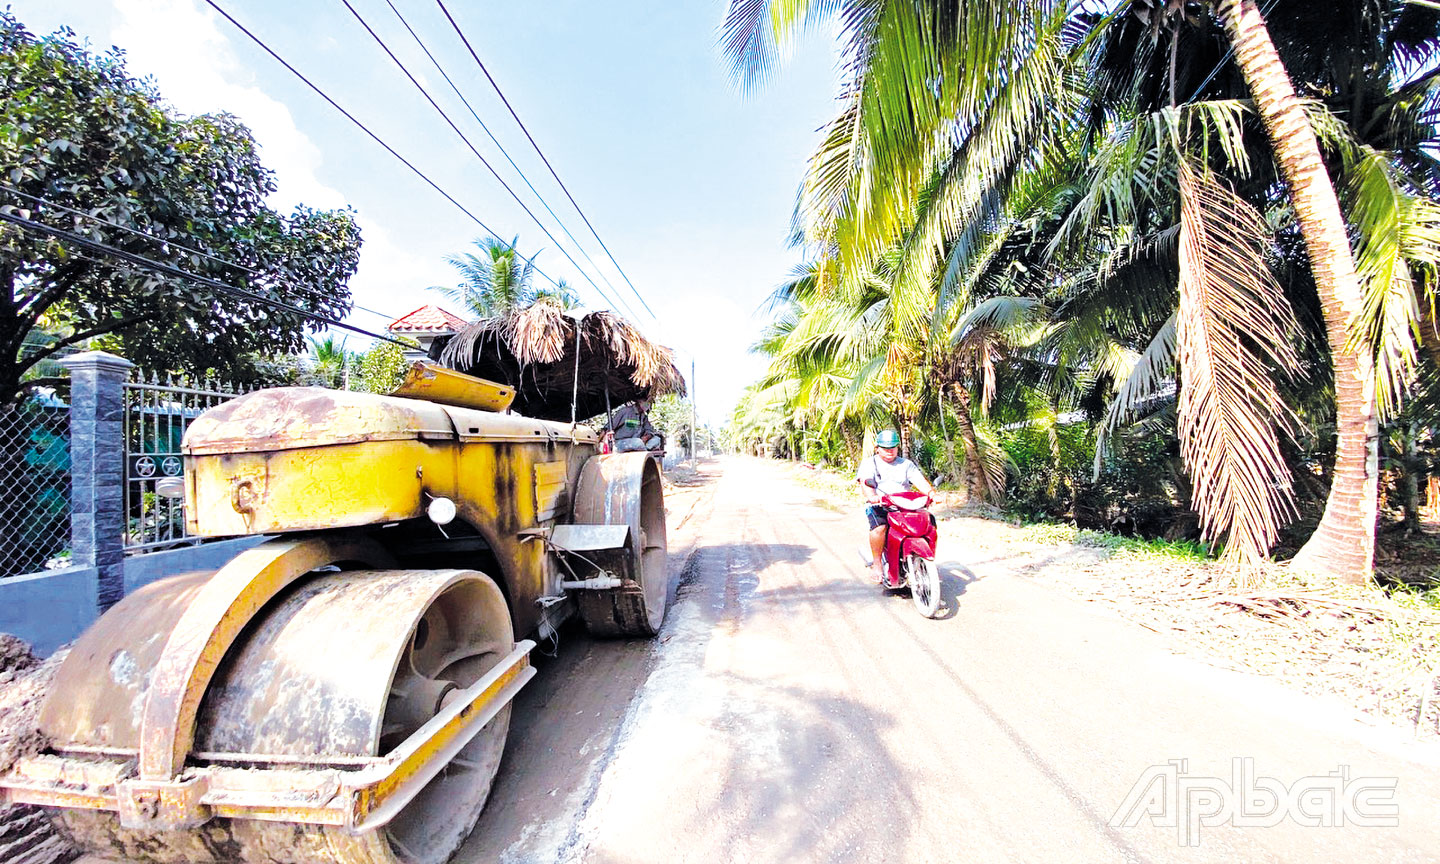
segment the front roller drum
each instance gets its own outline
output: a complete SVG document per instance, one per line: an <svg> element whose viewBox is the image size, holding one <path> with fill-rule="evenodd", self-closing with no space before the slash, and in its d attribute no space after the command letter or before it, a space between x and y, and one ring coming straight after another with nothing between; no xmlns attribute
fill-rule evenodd
<svg viewBox="0 0 1440 864"><path fill-rule="evenodd" d="M267 763L333 761L386 754L437 713L452 695L478 680L513 649L514 637L507 605L494 581L475 571L360 570L317 574L288 587L248 628L217 671L201 707L190 765L244 769L248 757ZM508 704L385 826L356 834L335 826L217 817L195 828L152 832L123 828L114 812L84 810L51 810L60 825L81 847L102 857L131 861L174 862L359 862L366 864L443 864L471 831L486 800L503 751L510 711Z"/></svg>
<svg viewBox="0 0 1440 864"><path fill-rule="evenodd" d="M594 456L584 464L577 488L573 520L579 524L624 524L630 527L624 548L598 556L601 564L616 563L623 584L618 588L602 590L583 590L578 593L579 610L589 632L601 637L650 637L659 633L668 604L666 517L660 471L650 454L637 452Z"/></svg>

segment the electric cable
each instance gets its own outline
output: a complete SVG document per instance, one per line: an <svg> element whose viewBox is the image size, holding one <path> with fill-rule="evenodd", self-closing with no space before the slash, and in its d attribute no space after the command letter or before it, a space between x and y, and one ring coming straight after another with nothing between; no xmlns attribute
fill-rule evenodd
<svg viewBox="0 0 1440 864"><path fill-rule="evenodd" d="M419 35L412 27L392 0L385 0L388 6L473 118L564 233L582 254L595 272L612 292L619 293L602 268L597 265L561 218L555 212L483 120Z"/></svg>
<svg viewBox="0 0 1440 864"><path fill-rule="evenodd" d="M595 290L606 303L613 306L618 304L606 294L535 215L429 93L348 0L340 1L372 38L473 154L546 236ZM626 309L632 316L636 313L626 305Z"/></svg>
<svg viewBox="0 0 1440 864"><path fill-rule="evenodd" d="M494 79L490 74L461 28L455 20L442 0L437 0L439 7L480 69L492 86L539 156L609 258L649 314L655 319L655 314L628 276L620 266L578 203L571 194L539 146L526 128Z"/></svg>
<svg viewBox="0 0 1440 864"><path fill-rule="evenodd" d="M260 38L241 24L213 0L205 0L206 3L324 100L427 184L495 239L503 243L507 241L416 166L397 151L271 48ZM532 262L535 271L558 289L560 284Z"/></svg>
<svg viewBox="0 0 1440 864"><path fill-rule="evenodd" d="M42 197L26 193L8 185L0 183L0 191L5 191L32 202L99 223L163 245L168 245L186 252L205 258L223 266L237 270L250 276L260 276L260 272L183 244L154 235L133 227L123 225ZM385 318L392 321L400 317L357 304L352 304L352 309ZM314 289L297 286L295 290L323 299L328 299L328 296Z"/></svg>
<svg viewBox="0 0 1440 864"><path fill-rule="evenodd" d="M146 232L136 228L123 225L66 205L24 192L7 184L0 183L0 189L21 198L83 218L89 219L104 225L163 244L169 245L186 252L208 259L224 266L238 270L248 275L257 275L255 271L242 265L227 261L205 252Z"/></svg>
<svg viewBox="0 0 1440 864"><path fill-rule="evenodd" d="M190 273L179 268L57 228L0 210L0 220L43 233L93 252L98 252L159 273L187 280L222 292L294 313L323 324L411 348L403 341L342 322L332 317L312 312L282 301L199 274Z"/></svg>

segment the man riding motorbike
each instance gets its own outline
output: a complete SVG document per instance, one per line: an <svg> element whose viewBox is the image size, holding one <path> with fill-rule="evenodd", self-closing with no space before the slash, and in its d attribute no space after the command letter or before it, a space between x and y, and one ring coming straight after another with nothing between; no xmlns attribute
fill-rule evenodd
<svg viewBox="0 0 1440 864"><path fill-rule="evenodd" d="M887 581L882 559L887 529L887 519L881 500L883 495L908 491L916 488L928 495L933 495L933 488L915 463L898 454L899 438L895 431L887 429L877 434L874 453L862 461L856 475L867 503L866 514L868 520L872 570L878 582Z"/></svg>

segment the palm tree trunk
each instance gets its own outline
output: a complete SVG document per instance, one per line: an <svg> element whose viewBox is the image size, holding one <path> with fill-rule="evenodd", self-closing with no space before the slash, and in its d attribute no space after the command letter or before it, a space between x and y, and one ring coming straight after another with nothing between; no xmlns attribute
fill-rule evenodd
<svg viewBox="0 0 1440 864"><path fill-rule="evenodd" d="M911 439L911 425L909 416L899 413L894 413L894 417L900 439L900 453L908 458L914 459L910 451Z"/></svg>
<svg viewBox="0 0 1440 864"><path fill-rule="evenodd" d="M965 449L965 458L968 494L971 500L990 501L990 496L983 465L980 460L978 441L974 427L970 393L966 387L957 384L953 387L956 397L957 420L959 427L959 434Z"/></svg>
<svg viewBox="0 0 1440 864"><path fill-rule="evenodd" d="M945 418L945 407L944 402L945 388L942 384L939 390L937 397L938 412L947 460L949 466L951 482L958 482L960 477L960 471L955 459L955 443L953 437L949 434Z"/></svg>
<svg viewBox="0 0 1440 864"><path fill-rule="evenodd" d="M1421 478L1425 470L1425 463L1420 459L1416 441L1417 432L1416 423L1403 424L1401 431L1403 448L1401 486L1403 494L1403 525L1406 533L1417 533L1421 530L1420 515L1421 498L1420 494Z"/></svg>
<svg viewBox="0 0 1440 864"><path fill-rule="evenodd" d="M1378 485L1378 439L1373 361L1365 344L1349 345L1350 326L1362 309L1362 294L1344 221L1312 129L1271 40L1255 0L1220 0L1217 7L1291 193L1323 310L1335 378L1337 443L1333 480L1321 522L1293 562L1299 567L1336 575L1348 582L1364 582L1370 578L1373 564Z"/></svg>

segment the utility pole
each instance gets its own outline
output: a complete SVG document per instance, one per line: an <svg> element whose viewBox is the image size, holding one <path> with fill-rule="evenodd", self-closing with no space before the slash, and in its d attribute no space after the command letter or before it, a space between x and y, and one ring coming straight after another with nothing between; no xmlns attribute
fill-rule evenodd
<svg viewBox="0 0 1440 864"><path fill-rule="evenodd" d="M692 355L692 370L690 392L692 411L690 452L692 467L698 464L696 449L696 434L697 430L696 419L697 415L696 406L695 365L695 361Z"/></svg>

